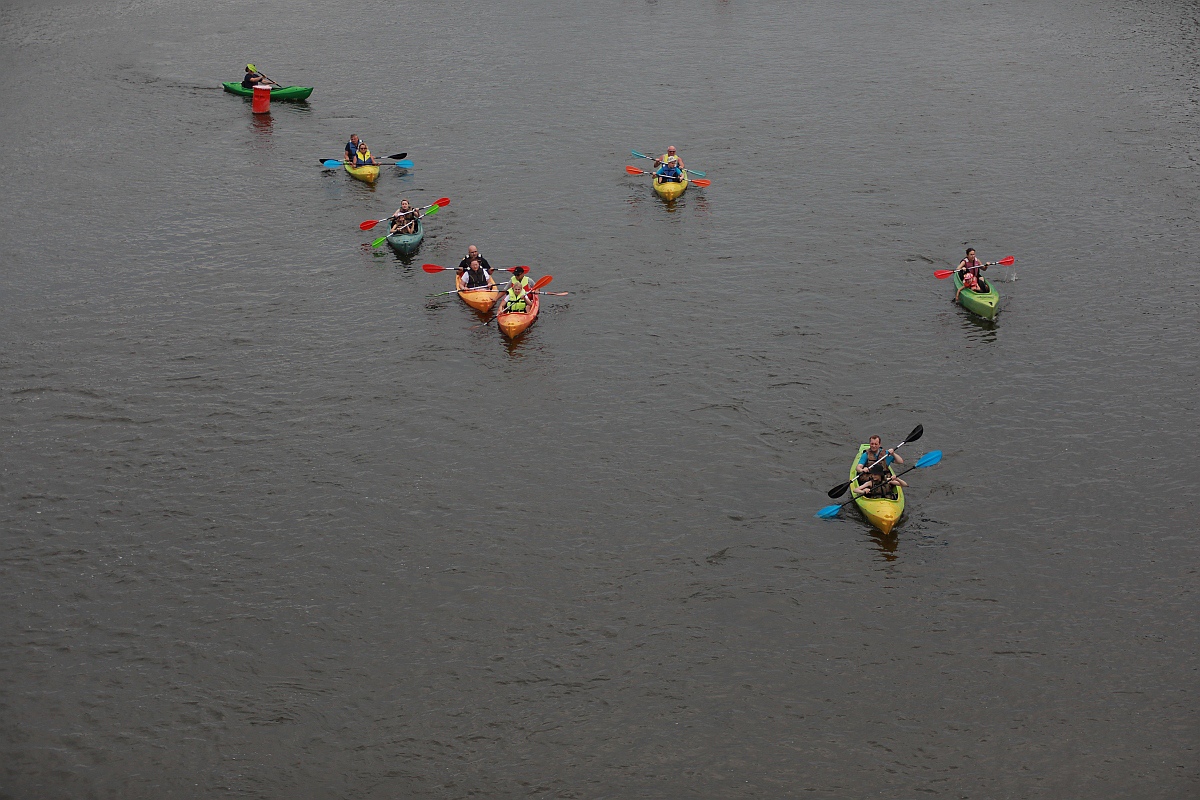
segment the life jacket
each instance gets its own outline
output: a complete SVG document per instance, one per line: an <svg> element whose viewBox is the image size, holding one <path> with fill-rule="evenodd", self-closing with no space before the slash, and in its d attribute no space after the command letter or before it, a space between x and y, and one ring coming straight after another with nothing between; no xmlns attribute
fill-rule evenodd
<svg viewBox="0 0 1200 800"><path fill-rule="evenodd" d="M874 476L880 477L886 474L888 470L888 456L885 450L881 447L875 458L871 457L869 449L864 451L859 463L864 467L868 467L867 473ZM874 465L875 461L881 462Z"/></svg>
<svg viewBox="0 0 1200 800"><path fill-rule="evenodd" d="M980 282L974 273L968 271L962 276L962 281L964 288L973 291L982 291Z"/></svg>
<svg viewBox="0 0 1200 800"><path fill-rule="evenodd" d="M488 275L486 271L480 268L477 273L468 269L464 274L464 283L467 288L486 288L488 285Z"/></svg>
<svg viewBox="0 0 1200 800"><path fill-rule="evenodd" d="M368 164L371 157L370 149L366 149L365 153L361 151L356 151L354 161L355 161L354 166L362 166Z"/></svg>
<svg viewBox="0 0 1200 800"><path fill-rule="evenodd" d="M527 276L522 276L519 280L514 277L510 283L507 294L506 307L508 311L516 312L520 313L525 311L527 307L527 297L524 293L532 284Z"/></svg>
<svg viewBox="0 0 1200 800"><path fill-rule="evenodd" d="M967 263L963 265L963 269L978 278L980 271L984 265L977 257L973 257ZM964 261L968 261L965 258Z"/></svg>
<svg viewBox="0 0 1200 800"><path fill-rule="evenodd" d="M664 153L659 159L664 165L673 164L679 160L678 155L669 155Z"/></svg>

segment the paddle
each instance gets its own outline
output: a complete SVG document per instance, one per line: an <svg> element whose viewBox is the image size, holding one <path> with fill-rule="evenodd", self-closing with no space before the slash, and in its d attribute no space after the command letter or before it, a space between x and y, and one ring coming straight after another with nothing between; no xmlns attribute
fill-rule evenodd
<svg viewBox="0 0 1200 800"><path fill-rule="evenodd" d="M374 248L379 246L386 241L389 234L386 235L375 240L371 243L371 247ZM434 215L440 210L441 206L434 205L427 213L422 216L426 218Z"/></svg>
<svg viewBox="0 0 1200 800"><path fill-rule="evenodd" d="M923 434L923 426L918 424L903 441L894 448L892 448L893 452L901 447L905 444L920 439ZM841 496L849 487L854 479L838 485L829 490L826 494L831 498L836 498ZM887 453L885 452L884 456L867 467L868 471L886 459Z"/></svg>
<svg viewBox="0 0 1200 800"><path fill-rule="evenodd" d="M386 221L392 217L361 222L359 226L361 230L365 231L374 228L378 223ZM432 208L433 206L444 207L450 204L450 198L444 197L437 200L432 204L414 210L423 211ZM429 216L427 214L423 216Z"/></svg>
<svg viewBox="0 0 1200 800"><path fill-rule="evenodd" d="M688 170L689 174L688 183L702 188L711 185L712 181L703 179L690 179L690 170ZM625 171L631 175L650 175L656 177L654 173L646 171L630 166L626 166Z"/></svg>
<svg viewBox="0 0 1200 800"><path fill-rule="evenodd" d="M637 151L631 151L631 154L636 157L657 161L657 158L640 153ZM702 178L707 176L705 172L693 170L689 168L688 173Z"/></svg>
<svg viewBox="0 0 1200 800"><path fill-rule="evenodd" d="M986 262L983 266L1002 265L1008 266L1014 264L1016 260L1014 256L1008 256L996 262ZM952 275L958 270L950 269L948 270L936 270L934 274L935 278L942 280Z"/></svg>
<svg viewBox="0 0 1200 800"><path fill-rule="evenodd" d="M914 469L927 467L935 465L940 462L942 455L942 451L933 451L923 456L911 466L894 476L898 477ZM840 509L854 502L855 498L843 503L830 505L822 508L815 516L824 519L831 519L837 515Z"/></svg>
<svg viewBox="0 0 1200 800"><path fill-rule="evenodd" d="M453 270L457 270L457 267L445 267L427 263L422 265L423 271L433 274L443 271ZM489 271L506 271L511 273L517 267L513 267L509 268L494 268ZM528 271L529 267L525 266L523 268Z"/></svg>
<svg viewBox="0 0 1200 800"><path fill-rule="evenodd" d="M394 165L403 168L412 168L415 164L410 160L402 160L393 162L380 162L376 165L381 166ZM326 168L335 169L341 166L346 162L334 159L324 159L321 164Z"/></svg>

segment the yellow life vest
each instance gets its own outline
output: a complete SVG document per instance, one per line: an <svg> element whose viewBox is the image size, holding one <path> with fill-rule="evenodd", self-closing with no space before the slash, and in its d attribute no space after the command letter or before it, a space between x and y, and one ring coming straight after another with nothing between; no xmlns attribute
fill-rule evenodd
<svg viewBox="0 0 1200 800"><path fill-rule="evenodd" d="M362 151L355 151L355 166L361 166L365 164L370 160L371 156L369 149L365 149L365 153Z"/></svg>
<svg viewBox="0 0 1200 800"><path fill-rule="evenodd" d="M526 310L526 297L525 292L531 284L530 280L527 276L523 276L519 279L513 278L509 286L507 294L506 305L509 311L522 312Z"/></svg>

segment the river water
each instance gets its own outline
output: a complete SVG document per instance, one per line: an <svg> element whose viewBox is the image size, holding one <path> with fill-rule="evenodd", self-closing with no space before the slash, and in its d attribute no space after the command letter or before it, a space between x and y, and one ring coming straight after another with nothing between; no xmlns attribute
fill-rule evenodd
<svg viewBox="0 0 1200 800"><path fill-rule="evenodd" d="M1200 6L1191 1L654 2L197 3L10 0L0 5L0 132L7 144L0 227L0 798L372 798L1193 797L1200 795L1196 506L1187 456L1197 448L1197 234ZM829 522L813 518L869 433L894 444L919 422L926 434L901 453L945 452L939 466L909 474L908 514L893 536L878 536L851 507ZM471 243L493 262L555 276L538 322L512 345L455 298L426 298L450 285L420 263L455 264ZM990 270L1005 300L995 323L971 318L932 271L954 265L968 242L987 260L1015 254L1016 266ZM670 144L713 182L668 206L622 167ZM447 195L415 260L400 259L355 224ZM277 81L317 87L307 105L274 104L266 119L217 87L252 60ZM374 188L320 167L356 132L379 154L408 151L414 170L387 168Z"/></svg>

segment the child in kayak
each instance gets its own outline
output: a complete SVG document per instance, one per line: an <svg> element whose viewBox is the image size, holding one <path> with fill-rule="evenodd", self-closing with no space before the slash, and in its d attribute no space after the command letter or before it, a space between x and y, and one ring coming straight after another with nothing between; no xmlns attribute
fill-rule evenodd
<svg viewBox="0 0 1200 800"><path fill-rule="evenodd" d="M505 311L512 313L524 313L527 309L528 304L526 298L528 289L532 282L525 275L525 267L518 266L513 269L513 276L509 283L505 305Z"/></svg>
<svg viewBox="0 0 1200 800"><path fill-rule="evenodd" d="M391 216L392 226L388 235L400 234L405 235L416 233L416 220L425 215L418 209L413 209L407 199L402 199L400 208Z"/></svg>
<svg viewBox="0 0 1200 800"><path fill-rule="evenodd" d="M682 171L684 168L684 163L677 155L675 146L669 146L666 153L660 158L655 160L655 166L659 168L656 170L655 175L659 177L665 182L680 182L682 179Z"/></svg>

